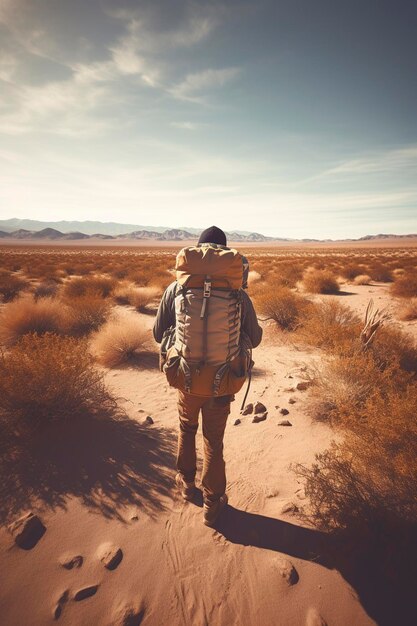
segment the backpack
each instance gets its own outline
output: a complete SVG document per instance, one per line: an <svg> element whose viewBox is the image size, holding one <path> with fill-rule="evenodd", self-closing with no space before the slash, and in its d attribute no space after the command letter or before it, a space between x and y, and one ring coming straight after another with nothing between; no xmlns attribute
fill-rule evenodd
<svg viewBox="0 0 417 626"><path fill-rule="evenodd" d="M184 248L178 254L176 259L175 328L169 328L163 341L161 367L170 385L193 395L208 397L233 394L241 389L253 365L250 340L241 329L242 291L247 273L248 265L246 260L237 250L216 244L202 244Z"/></svg>

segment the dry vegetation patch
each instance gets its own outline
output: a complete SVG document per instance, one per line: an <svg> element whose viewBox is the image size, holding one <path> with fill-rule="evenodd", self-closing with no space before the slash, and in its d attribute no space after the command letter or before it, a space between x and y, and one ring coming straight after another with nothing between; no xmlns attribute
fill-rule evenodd
<svg viewBox="0 0 417 626"><path fill-rule="evenodd" d="M271 289L267 288L258 290L254 298L257 309L260 315L264 317L264 320L273 320L282 330L293 331L298 328L308 311L313 306L307 299L290 290L289 288L278 285Z"/></svg>
<svg viewBox="0 0 417 626"><path fill-rule="evenodd" d="M302 282L305 290L311 293L322 294L334 294L339 292L340 288L338 281L332 272L326 270L316 269L310 269L304 273Z"/></svg>
<svg viewBox="0 0 417 626"><path fill-rule="evenodd" d="M0 314L0 342L6 346L10 346L14 344L23 336L30 333L36 333L40 335L48 332L61 333L65 332L67 325L67 309L58 300L51 298L43 298L37 301L31 296L26 296L13 301L6 305Z"/></svg>
<svg viewBox="0 0 417 626"><path fill-rule="evenodd" d="M125 315L116 317L108 321L96 334L93 338L91 344L91 352L99 363L107 367L115 367L127 362L137 359L140 352L144 352L148 348L150 341L150 334L143 322L138 315L132 313L131 315Z"/></svg>
<svg viewBox="0 0 417 626"><path fill-rule="evenodd" d="M36 427L63 420L71 420L97 414L115 407L115 402L106 389L102 377L94 367L85 342L70 337L59 337L50 333L43 336L29 335L24 337L0 357L0 419L4 428L10 431L16 428Z"/></svg>

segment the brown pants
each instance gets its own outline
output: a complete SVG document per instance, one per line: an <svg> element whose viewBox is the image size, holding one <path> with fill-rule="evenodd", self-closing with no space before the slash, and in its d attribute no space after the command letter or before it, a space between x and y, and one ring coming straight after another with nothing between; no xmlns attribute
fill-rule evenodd
<svg viewBox="0 0 417 626"><path fill-rule="evenodd" d="M203 495L204 501L208 504L215 502L225 493L226 486L225 463L223 457L223 439L227 418L230 413L230 405L235 396L231 395L209 398L195 396L179 391L178 406L180 425L178 440L177 467L179 472L188 483L194 481L196 473L196 448L195 439L198 428L198 423L200 408L202 413L202 424L204 444L204 453L202 477Z"/></svg>

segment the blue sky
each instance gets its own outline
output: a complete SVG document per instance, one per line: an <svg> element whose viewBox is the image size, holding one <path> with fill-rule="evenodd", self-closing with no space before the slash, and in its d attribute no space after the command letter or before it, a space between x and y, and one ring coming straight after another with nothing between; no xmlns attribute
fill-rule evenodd
<svg viewBox="0 0 417 626"><path fill-rule="evenodd" d="M226 230L241 229L277 236L333 238L354 237L381 232L417 232L417 9L412 1L354 0L217 1L0 0L0 216L47 220L86 219L155 225L203 227L214 222Z"/></svg>

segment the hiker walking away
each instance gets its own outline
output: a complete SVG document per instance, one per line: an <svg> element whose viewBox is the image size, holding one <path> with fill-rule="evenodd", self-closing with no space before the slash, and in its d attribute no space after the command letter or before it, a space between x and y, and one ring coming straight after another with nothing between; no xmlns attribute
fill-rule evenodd
<svg viewBox="0 0 417 626"><path fill-rule="evenodd" d="M155 340L161 344L160 366L170 385L178 389L179 426L176 482L185 500L192 500L195 492L196 458L195 438L201 409L204 446L204 455L202 476L204 524L214 526L221 511L227 503L225 465L223 457L223 439L227 419L235 393L241 389L251 370L253 364L251 351L261 343L262 334L251 299L244 290L247 285L248 262L237 250L227 247L226 234L220 229L213 226L202 232L197 245L184 248L178 253L176 260L176 280L168 286L161 300L153 330Z"/></svg>

